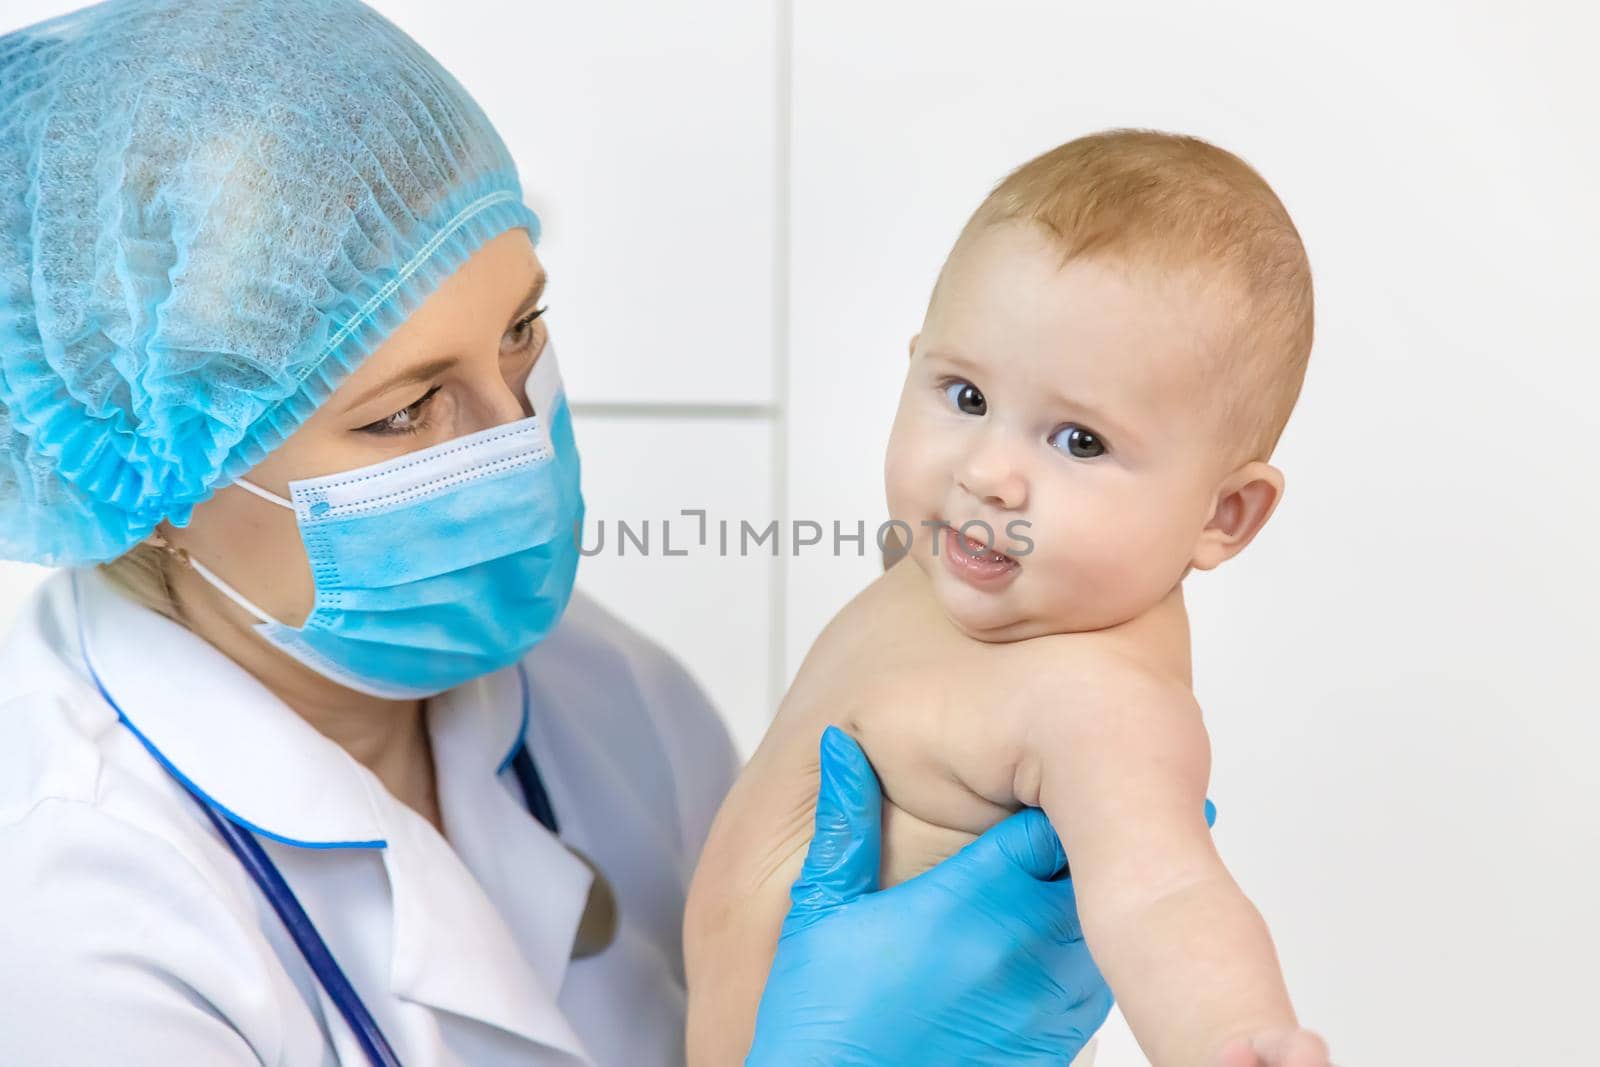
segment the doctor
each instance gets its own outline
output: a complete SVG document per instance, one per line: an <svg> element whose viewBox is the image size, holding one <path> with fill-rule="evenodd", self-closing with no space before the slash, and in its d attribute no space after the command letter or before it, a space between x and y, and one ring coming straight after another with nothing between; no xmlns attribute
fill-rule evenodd
<svg viewBox="0 0 1600 1067"><path fill-rule="evenodd" d="M537 229L506 147L458 83L398 29L353 0L117 0L0 39L0 556L63 566L34 596L0 654L0 1063L30 1065L672 1064L683 1061L682 907L695 856L736 766L728 740L702 693L670 657L572 590L582 509L575 442L556 362ZM1066 1062L1105 1016L1110 998L1082 944L1059 844L1037 813L1018 815L920 879L877 893L878 788L859 748L836 732L825 737L816 836L765 992L752 1064Z"/></svg>

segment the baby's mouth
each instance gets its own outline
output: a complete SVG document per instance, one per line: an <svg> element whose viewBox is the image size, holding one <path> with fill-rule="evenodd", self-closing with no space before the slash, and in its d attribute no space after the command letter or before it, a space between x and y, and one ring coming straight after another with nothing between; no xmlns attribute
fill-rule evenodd
<svg viewBox="0 0 1600 1067"><path fill-rule="evenodd" d="M1017 560L995 549L983 541L975 540L946 522L941 525L950 535L946 542L946 550L975 564L998 569L1011 569L1019 566Z"/></svg>

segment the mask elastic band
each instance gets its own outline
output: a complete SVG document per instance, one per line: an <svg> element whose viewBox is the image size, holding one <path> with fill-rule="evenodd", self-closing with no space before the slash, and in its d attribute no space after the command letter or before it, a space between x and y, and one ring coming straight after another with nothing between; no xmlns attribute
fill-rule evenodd
<svg viewBox="0 0 1600 1067"><path fill-rule="evenodd" d="M245 489L252 494L286 509L294 511L296 506L291 502L242 478L238 478L232 484Z"/></svg>
<svg viewBox="0 0 1600 1067"><path fill-rule="evenodd" d="M277 621L265 613L226 582L197 560L186 554L187 562L202 578L244 610L264 624L275 624Z"/></svg>

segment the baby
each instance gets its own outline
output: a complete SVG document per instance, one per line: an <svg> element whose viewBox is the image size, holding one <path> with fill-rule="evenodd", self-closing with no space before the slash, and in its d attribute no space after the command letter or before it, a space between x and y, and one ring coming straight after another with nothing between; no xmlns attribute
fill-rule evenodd
<svg viewBox="0 0 1600 1067"><path fill-rule="evenodd" d="M1156 1067L1267 1063L1311 1067L1328 1063L1320 1038L1299 1029L1266 927L1218 858L1204 816L1209 744L1193 694L1181 581L1193 569L1210 570L1243 550L1275 510L1284 479L1268 460L1298 395L1312 340L1312 278L1299 234L1271 188L1242 160L1200 139L1123 129L1082 138L1052 150L1011 173L975 211L942 268L911 357L885 463L889 514L912 538L904 557L842 609L811 648L766 737L718 814L688 902L691 1065L740 1064L810 832L822 730L833 722L859 740L884 785L883 885L899 883L938 863L1020 806L1042 806L1070 857L1084 937L1145 1053Z"/></svg>

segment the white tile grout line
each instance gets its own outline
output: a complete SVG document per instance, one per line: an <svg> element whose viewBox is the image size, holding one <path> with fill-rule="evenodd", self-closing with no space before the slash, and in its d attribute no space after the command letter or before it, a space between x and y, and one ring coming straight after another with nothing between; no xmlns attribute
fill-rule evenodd
<svg viewBox="0 0 1600 1067"><path fill-rule="evenodd" d="M774 414L772 422L773 446L773 509L782 530L789 529L788 435L791 255L791 161L793 124L794 0L776 0L777 8L774 151L775 159L773 252ZM770 573L769 600L769 694L768 719L775 713L784 690L786 653L788 568L785 555L781 550Z"/></svg>

